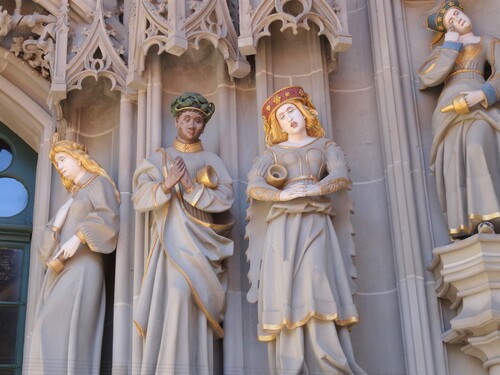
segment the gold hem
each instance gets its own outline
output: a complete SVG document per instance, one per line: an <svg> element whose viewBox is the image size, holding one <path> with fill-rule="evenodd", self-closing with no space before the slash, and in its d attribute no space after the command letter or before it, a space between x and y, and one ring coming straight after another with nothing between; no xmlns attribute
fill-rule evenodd
<svg viewBox="0 0 500 375"><path fill-rule="evenodd" d="M229 229L233 226L234 222L234 220L231 222L227 224L223 224L209 223L201 220L191 215L186 209L184 205L184 200L180 191L179 187L176 184L176 191L178 200L183 211L188 218L194 222L205 227L209 227L215 231L223 231ZM201 196L196 199L197 202L199 200Z"/></svg>
<svg viewBox="0 0 500 375"><path fill-rule="evenodd" d="M312 311L307 316L302 319L298 321L292 322L288 319L284 319L281 324L274 325L268 324L262 324L262 329L265 331L278 331L284 328L291 330L304 325L308 323L312 318L325 321L334 321L336 325L342 326L346 326L354 324L359 322L359 318L355 316L349 317L346 319L338 319L338 314L323 314Z"/></svg>
<svg viewBox="0 0 500 375"><path fill-rule="evenodd" d="M219 324L210 314L204 305L192 284L188 276L181 267L179 267L173 259L169 255L168 259L181 274L185 279L189 286L194 300L196 304L205 315L209 323L212 327L215 333L218 338L224 338L224 332L222 328ZM168 251L165 250L168 255Z"/></svg>
<svg viewBox="0 0 500 375"><path fill-rule="evenodd" d="M450 236L463 235L470 235L475 228L475 224L471 223L468 225L461 225L456 228L449 229ZM489 214L484 215L476 214L470 214L468 218L470 223L472 221L480 222L485 221L489 221L493 219L500 218L500 212L496 212Z"/></svg>
<svg viewBox="0 0 500 375"><path fill-rule="evenodd" d="M145 333L139 323L135 320L133 320L133 323L139 335L140 336L144 338L144 340L146 336Z"/></svg>

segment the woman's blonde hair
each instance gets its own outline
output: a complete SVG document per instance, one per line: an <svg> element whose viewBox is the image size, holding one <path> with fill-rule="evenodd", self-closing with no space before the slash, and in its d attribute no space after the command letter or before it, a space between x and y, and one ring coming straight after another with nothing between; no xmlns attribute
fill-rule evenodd
<svg viewBox="0 0 500 375"><path fill-rule="evenodd" d="M65 140L54 142L49 153L49 157L61 177L64 187L71 193L75 185L73 181L63 176L56 163L55 158L58 153L66 153L74 159L78 161L84 169L91 173L105 177L113 187L117 201L120 202L120 195L114 182L103 168L94 160L89 156L87 148L83 145L79 143Z"/></svg>
<svg viewBox="0 0 500 375"><path fill-rule="evenodd" d="M285 104L290 103L295 105L305 118L306 122L306 131L309 136L320 138L324 136L325 134L324 130L319 120L317 111L308 107L299 99L290 99ZM266 135L266 142L267 146L275 145L284 142L288 140L288 134L281 129L276 114L278 108L269 117L269 119L264 121L264 128Z"/></svg>

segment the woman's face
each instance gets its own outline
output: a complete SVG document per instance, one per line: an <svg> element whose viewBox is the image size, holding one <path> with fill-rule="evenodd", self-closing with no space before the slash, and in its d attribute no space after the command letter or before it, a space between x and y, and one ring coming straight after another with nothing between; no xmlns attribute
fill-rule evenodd
<svg viewBox="0 0 500 375"><path fill-rule="evenodd" d="M290 103L286 103L278 108L276 112L276 117L281 128L285 132L289 135L293 135L303 133L307 134L306 129L306 121L304 117L300 111L295 104Z"/></svg>
<svg viewBox="0 0 500 375"><path fill-rule="evenodd" d="M85 170L77 160L68 154L64 152L60 152L55 155L55 160L57 168L64 177L72 181L75 181L76 177L80 175Z"/></svg>
<svg viewBox="0 0 500 375"><path fill-rule="evenodd" d="M455 31L461 35L468 33L472 31L472 25L470 20L468 16L464 12L457 8L451 8L447 10L444 16L443 23L447 30L451 30Z"/></svg>

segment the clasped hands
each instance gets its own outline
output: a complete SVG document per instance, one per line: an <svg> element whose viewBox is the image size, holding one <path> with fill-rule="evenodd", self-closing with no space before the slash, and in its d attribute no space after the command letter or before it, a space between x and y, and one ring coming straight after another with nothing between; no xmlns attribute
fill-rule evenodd
<svg viewBox="0 0 500 375"><path fill-rule="evenodd" d="M297 198L309 196L316 196L321 195L321 189L319 185L315 184L311 184L307 185L303 183L298 183L292 185L288 188L284 190L279 193L279 201L289 201Z"/></svg>
<svg viewBox="0 0 500 375"><path fill-rule="evenodd" d="M169 170L168 176L167 176L162 184L164 188L164 190L169 191L171 190L173 186L180 182L186 191L189 192L194 188L194 183L190 176L184 161L179 155L174 160L172 167Z"/></svg>

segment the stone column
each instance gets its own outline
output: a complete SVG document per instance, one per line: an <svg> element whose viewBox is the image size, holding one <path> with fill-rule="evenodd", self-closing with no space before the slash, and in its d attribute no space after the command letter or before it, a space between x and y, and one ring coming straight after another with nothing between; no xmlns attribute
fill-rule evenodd
<svg viewBox="0 0 500 375"><path fill-rule="evenodd" d="M132 262L134 249L129 245L133 243L133 232L134 212L131 200L131 185L133 169L131 152L134 138L132 131L133 113L133 105L128 94L122 94L120 105L120 123L118 188L121 200L120 209L120 231L116 253L115 295L114 302L113 335L113 374L128 374L131 356L132 306L133 267Z"/></svg>
<svg viewBox="0 0 500 375"><path fill-rule="evenodd" d="M162 81L161 60L161 56L154 54L150 54L150 58L151 62L149 66L148 91L148 115L150 116L148 126L149 134L150 138L148 143L149 147L148 154L154 151L158 148L162 146L162 88L163 90Z"/></svg>
<svg viewBox="0 0 500 375"><path fill-rule="evenodd" d="M135 219L133 264L134 273L133 280L133 300L134 306L139 296L146 255L144 248L145 240L145 218L147 215L135 212ZM142 161L146 156L147 112L147 92L145 87L138 91L137 114L136 145L137 154L136 155L136 165ZM132 362L134 367L138 368L142 360L142 337L139 336L135 329L133 329L132 336Z"/></svg>
<svg viewBox="0 0 500 375"><path fill-rule="evenodd" d="M419 157L411 152L414 146L410 141L417 133L414 118L414 106L412 98L412 87L407 76L403 75L401 70L408 60L408 47L406 39L406 33L401 15L401 1L381 0L369 1L370 24L373 43L373 53L375 72L375 79L385 160L395 263L398 282L398 290L405 355L408 374L425 374L446 373L443 365L437 363L445 363L441 346L432 340L429 317L429 310L435 318L439 317L436 306L430 306L426 295L425 274L423 255L425 248L419 235L420 231L427 231L425 221L419 223L419 217L425 217L425 213L419 212L418 207L425 207L422 172L419 168ZM413 170L416 165L418 174Z"/></svg>

